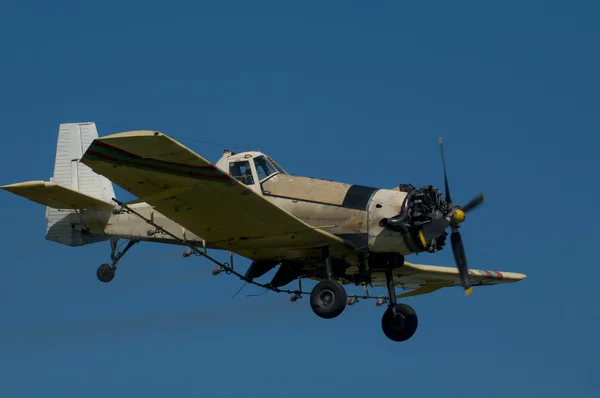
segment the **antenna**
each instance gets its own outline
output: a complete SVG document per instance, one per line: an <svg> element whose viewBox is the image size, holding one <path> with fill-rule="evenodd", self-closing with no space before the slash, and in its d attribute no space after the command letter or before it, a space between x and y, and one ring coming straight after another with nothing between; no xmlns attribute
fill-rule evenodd
<svg viewBox="0 0 600 398"><path fill-rule="evenodd" d="M258 129L258 152L260 152L260 129Z"/></svg>

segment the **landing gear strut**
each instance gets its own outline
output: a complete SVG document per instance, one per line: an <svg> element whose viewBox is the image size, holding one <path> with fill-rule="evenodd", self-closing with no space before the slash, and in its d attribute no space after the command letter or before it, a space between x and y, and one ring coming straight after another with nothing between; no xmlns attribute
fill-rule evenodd
<svg viewBox="0 0 600 398"><path fill-rule="evenodd" d="M328 245L323 248L322 256L325 264L325 272L326 280L320 282L312 289L310 297L310 303L311 307L317 316L326 319L334 318L340 315L345 309L347 302L347 295L343 286L333 278L333 273L330 254Z"/></svg>
<svg viewBox="0 0 600 398"><path fill-rule="evenodd" d="M390 267L385 270L386 281L390 299L388 306L382 318L382 328L384 333L390 340L398 342L405 341L412 337L416 330L418 325L418 320L417 315L414 309L408 305L397 303L393 278L392 268Z"/></svg>
<svg viewBox="0 0 600 398"><path fill-rule="evenodd" d="M119 261L131 247L139 241L129 241L123 251L117 253L117 247L118 239L111 239L111 258L112 262L110 264L106 263L99 266L97 270L97 278L102 282L107 283L113 280L116 272L116 266Z"/></svg>

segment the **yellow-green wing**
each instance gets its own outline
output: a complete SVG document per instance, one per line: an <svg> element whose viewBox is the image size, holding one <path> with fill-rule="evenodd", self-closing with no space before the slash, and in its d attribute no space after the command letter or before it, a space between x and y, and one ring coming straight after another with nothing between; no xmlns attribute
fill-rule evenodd
<svg viewBox="0 0 600 398"><path fill-rule="evenodd" d="M454 267L414 264L406 261L402 268L394 269L394 279L396 287L401 287L405 289L415 289L397 296L403 297L427 294L445 287L458 286L462 286L458 270ZM471 281L473 286L484 286L508 283L514 283L526 278L526 275L519 273L472 269L469 272ZM372 279L373 286L386 286L385 276L383 272L373 272Z"/></svg>
<svg viewBox="0 0 600 398"><path fill-rule="evenodd" d="M270 202L180 143L162 133L153 131L130 131L95 139L85 153L81 161L95 171L154 207L158 211L211 244L254 260L269 259L289 259L318 256L322 246L329 245L332 254L342 255L353 250L345 241L325 231L316 229Z"/></svg>

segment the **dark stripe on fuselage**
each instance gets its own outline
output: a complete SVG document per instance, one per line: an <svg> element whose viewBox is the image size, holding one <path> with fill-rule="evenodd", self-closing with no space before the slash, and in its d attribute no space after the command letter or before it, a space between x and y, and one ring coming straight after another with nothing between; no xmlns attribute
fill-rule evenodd
<svg viewBox="0 0 600 398"><path fill-rule="evenodd" d="M273 194L265 192L263 196L267 196L290 200L324 205L358 210L367 211L370 198L380 188L373 188L362 186L353 185L347 192L342 204L331 203L315 200L299 198L281 195Z"/></svg>
<svg viewBox="0 0 600 398"><path fill-rule="evenodd" d="M353 209L366 211L370 199L375 192L380 189L371 187L358 185L352 185L348 190L342 203L342 207Z"/></svg>

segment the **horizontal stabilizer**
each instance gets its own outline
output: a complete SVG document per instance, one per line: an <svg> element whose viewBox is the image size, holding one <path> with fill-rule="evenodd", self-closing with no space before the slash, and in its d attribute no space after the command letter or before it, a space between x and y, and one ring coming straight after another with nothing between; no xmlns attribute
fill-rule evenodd
<svg viewBox="0 0 600 398"><path fill-rule="evenodd" d="M40 204L56 209L76 209L80 210L85 209L113 209L115 205L82 193L62 186L52 182L38 181L30 181L2 186L0 188Z"/></svg>

